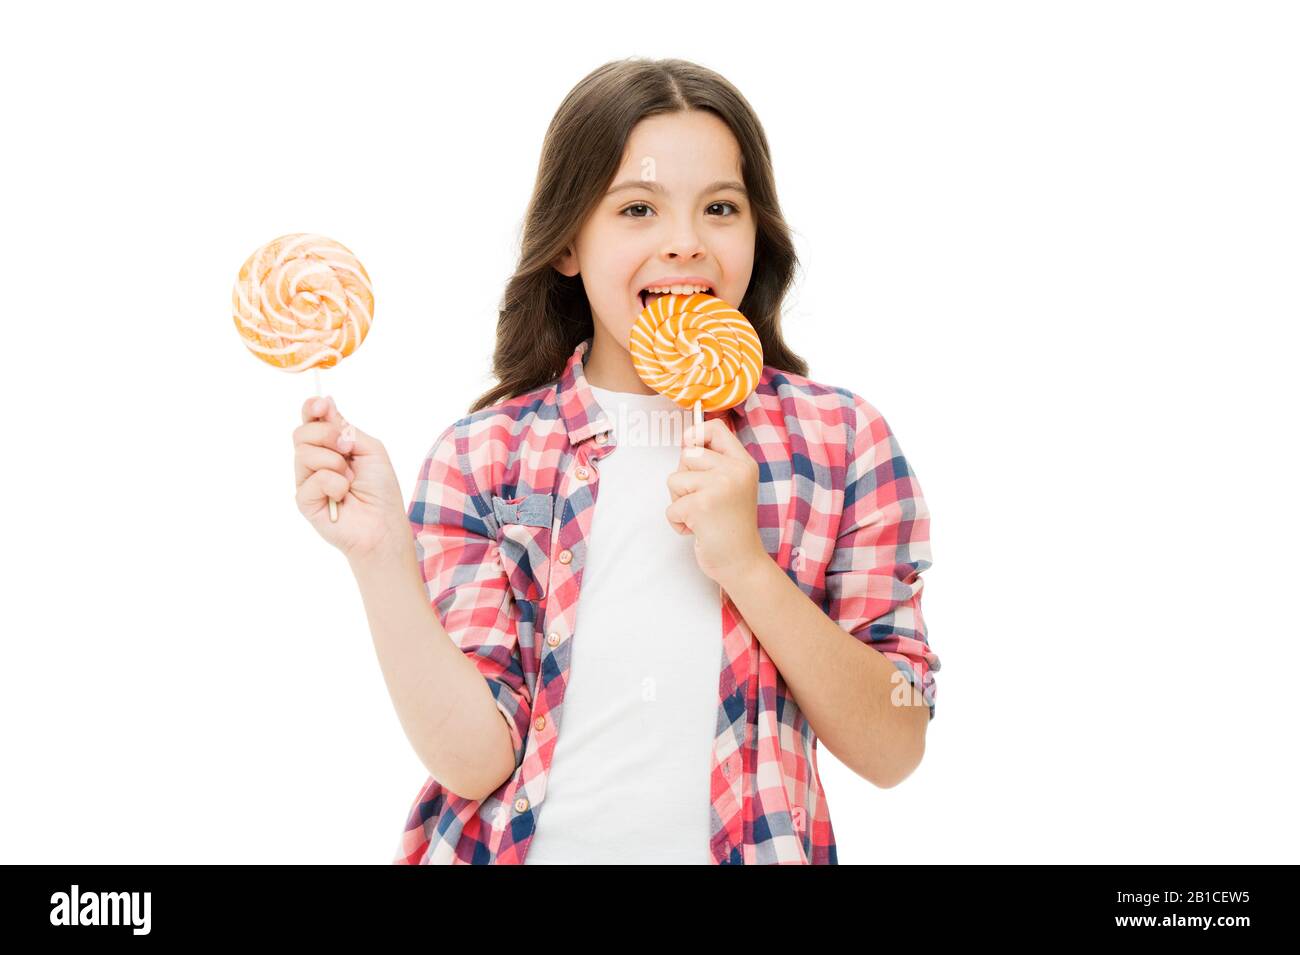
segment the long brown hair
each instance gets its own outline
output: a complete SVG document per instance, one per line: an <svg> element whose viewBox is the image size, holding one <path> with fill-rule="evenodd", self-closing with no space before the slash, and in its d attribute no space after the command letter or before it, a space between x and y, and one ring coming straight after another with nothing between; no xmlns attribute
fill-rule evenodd
<svg viewBox="0 0 1300 955"><path fill-rule="evenodd" d="M697 109L709 110L727 124L740 146L742 175L756 219L755 254L750 284L738 308L754 327L762 343L764 364L806 377L808 364L785 344L780 330L780 307L798 264L788 227L779 208L767 139L757 116L739 91L719 74L686 60L634 58L612 61L595 69L570 91L555 114L544 138L534 189L525 216L519 262L501 300L492 368L500 382L479 397L468 410L472 413L556 380L579 343L595 334L593 318L580 275L564 276L553 267L599 202L617 170L633 127L646 116Z"/></svg>

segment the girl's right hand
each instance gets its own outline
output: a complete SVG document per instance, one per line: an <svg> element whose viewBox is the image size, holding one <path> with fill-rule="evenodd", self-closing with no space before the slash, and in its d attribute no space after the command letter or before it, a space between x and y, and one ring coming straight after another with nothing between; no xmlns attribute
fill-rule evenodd
<svg viewBox="0 0 1300 955"><path fill-rule="evenodd" d="M298 509L324 539L344 552L350 561L366 557L388 546L398 547L409 541L410 529L404 503L394 470L383 444L344 420L330 398L310 398L303 404L303 423L293 431ZM337 500L337 521L330 521L329 498Z"/></svg>

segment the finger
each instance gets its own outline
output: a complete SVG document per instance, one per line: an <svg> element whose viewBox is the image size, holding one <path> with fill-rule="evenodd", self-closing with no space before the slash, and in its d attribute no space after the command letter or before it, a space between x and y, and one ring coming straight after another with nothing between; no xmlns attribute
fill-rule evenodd
<svg viewBox="0 0 1300 955"><path fill-rule="evenodd" d="M683 435L683 447L696 446L711 449L724 456L733 458L750 457L748 452L721 417L704 420L698 428L692 424L685 429Z"/></svg>
<svg viewBox="0 0 1300 955"><path fill-rule="evenodd" d="M320 420L316 420L299 425L293 432L294 445L307 444L338 451L346 455L351 453L355 448L355 429L341 428L336 423ZM352 435L352 443L344 440Z"/></svg>
<svg viewBox="0 0 1300 955"><path fill-rule="evenodd" d="M350 486L350 481L343 475L328 469L323 469L314 472L299 488L296 494L296 500L301 513L309 517L317 515L326 505L329 498L343 503Z"/></svg>
<svg viewBox="0 0 1300 955"><path fill-rule="evenodd" d="M666 518L675 531L680 534L687 534L691 533L692 510L690 496L686 495L672 503L665 511Z"/></svg>
<svg viewBox="0 0 1300 955"><path fill-rule="evenodd" d="M668 475L667 483L673 501L684 495L692 493L700 489L703 485L704 478L697 473L689 471L677 471Z"/></svg>
<svg viewBox="0 0 1300 955"><path fill-rule="evenodd" d="M339 415L331 396L307 398L302 407L302 417L303 423L315 420L322 420L335 421Z"/></svg>
<svg viewBox="0 0 1300 955"><path fill-rule="evenodd" d="M681 469L695 471L714 469L719 467L727 461L727 456L705 446L684 446L679 459Z"/></svg>
<svg viewBox="0 0 1300 955"><path fill-rule="evenodd" d="M337 436L350 438L354 447L357 443L356 430L339 412L331 396L320 398L314 398L306 400L303 407L304 424L317 420L322 421L333 427L337 433L336 437L329 442L329 446L339 446L344 453L351 453L353 447L338 445Z"/></svg>
<svg viewBox="0 0 1300 955"><path fill-rule="evenodd" d="M351 468L346 458L339 452L312 444L303 443L296 446L295 455L295 485L300 485L317 470L330 469L347 476L351 476Z"/></svg>
<svg viewBox="0 0 1300 955"><path fill-rule="evenodd" d="M335 428L325 445L335 448L350 458L375 456L382 457L386 452L381 442L355 426L334 409L330 411L326 427ZM309 423L299 427L305 429L311 427Z"/></svg>

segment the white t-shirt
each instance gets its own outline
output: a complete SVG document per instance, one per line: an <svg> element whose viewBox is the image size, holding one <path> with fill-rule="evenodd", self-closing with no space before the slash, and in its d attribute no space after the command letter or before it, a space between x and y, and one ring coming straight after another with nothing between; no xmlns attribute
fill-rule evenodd
<svg viewBox="0 0 1300 955"><path fill-rule="evenodd" d="M681 434L692 415L665 397L591 389L614 429L615 448L597 463L596 501L572 640L571 672L562 707L556 748L525 864L709 864L710 763L716 728L722 649L721 595L718 585L700 570L694 558L694 537L674 532L664 513L673 500L665 480L679 466Z"/></svg>

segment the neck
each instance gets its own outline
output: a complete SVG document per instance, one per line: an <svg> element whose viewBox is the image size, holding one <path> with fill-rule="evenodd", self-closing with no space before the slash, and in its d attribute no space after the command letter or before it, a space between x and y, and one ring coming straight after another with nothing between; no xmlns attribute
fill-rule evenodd
<svg viewBox="0 0 1300 955"><path fill-rule="evenodd" d="M592 344L583 367L583 372L589 385L611 391L651 395L657 393L643 382L637 374L628 351L610 338L597 324Z"/></svg>

